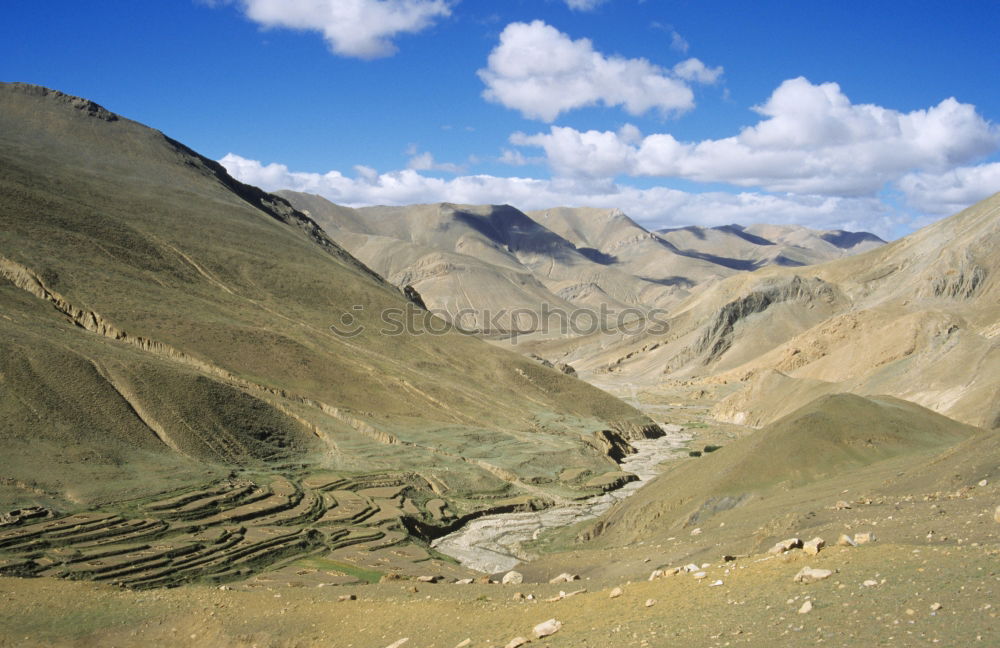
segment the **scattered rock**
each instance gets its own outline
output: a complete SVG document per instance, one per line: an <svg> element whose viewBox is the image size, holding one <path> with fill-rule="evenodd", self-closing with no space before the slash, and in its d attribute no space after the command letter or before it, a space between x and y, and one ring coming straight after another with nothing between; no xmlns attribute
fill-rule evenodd
<svg viewBox="0 0 1000 648"><path fill-rule="evenodd" d="M999 523L1000 523L1000 505L998 505L995 510L994 513L994 520Z"/></svg>
<svg viewBox="0 0 1000 648"><path fill-rule="evenodd" d="M563 573L549 580L549 584L556 584L575 581L581 579L578 575L567 573Z"/></svg>
<svg viewBox="0 0 1000 648"><path fill-rule="evenodd" d="M830 577L834 573L830 570L822 569L816 569L806 566L799 571L794 578L795 582L807 584L820 581Z"/></svg>
<svg viewBox="0 0 1000 648"><path fill-rule="evenodd" d="M663 577L664 573L663 569L657 569L650 573L648 580L652 581Z"/></svg>
<svg viewBox="0 0 1000 648"><path fill-rule="evenodd" d="M847 510L852 509L850 505L847 501L839 500L835 505L835 510Z"/></svg>
<svg viewBox="0 0 1000 648"><path fill-rule="evenodd" d="M533 632L537 639L552 635L560 630L562 626L561 622L553 618L539 624L533 628Z"/></svg>
<svg viewBox="0 0 1000 648"><path fill-rule="evenodd" d="M858 545L866 544L871 543L877 541L876 535L872 532L867 532L865 533L859 533L855 534L854 538L854 542Z"/></svg>
<svg viewBox="0 0 1000 648"><path fill-rule="evenodd" d="M978 486L980 487L984 487L988 485L988 480L984 479L978 482Z"/></svg>
<svg viewBox="0 0 1000 648"><path fill-rule="evenodd" d="M807 614L812 611L813 605L811 600L806 600L801 606L798 610L798 614Z"/></svg>
<svg viewBox="0 0 1000 648"><path fill-rule="evenodd" d="M515 585L523 583L523 574L519 572L515 571L509 571L502 577L501 583L505 585L511 584Z"/></svg>
<svg viewBox="0 0 1000 648"><path fill-rule="evenodd" d="M616 587L611 590L609 594L609 598L616 598L622 596L624 590L620 587Z"/></svg>
<svg viewBox="0 0 1000 648"><path fill-rule="evenodd" d="M703 571L699 571L693 574L693 578L696 580L702 580L706 578L707 577L707 573Z"/></svg>
<svg viewBox="0 0 1000 648"><path fill-rule="evenodd" d="M872 579L867 579L869 580L865 580L862 584L863 587L875 587L879 586L877 581Z"/></svg>
<svg viewBox="0 0 1000 648"><path fill-rule="evenodd" d="M816 537L811 540L803 544L803 550L808 554L816 556L825 545L825 541L821 537Z"/></svg>
<svg viewBox="0 0 1000 648"><path fill-rule="evenodd" d="M522 592L518 592L514 594L513 599L514 600L524 600L525 598L524 594Z"/></svg>
<svg viewBox="0 0 1000 648"><path fill-rule="evenodd" d="M645 607L651 607L655 605L657 601L655 600L657 599L650 598L645 601Z"/></svg>
<svg viewBox="0 0 1000 648"><path fill-rule="evenodd" d="M800 548L804 545L800 538L789 538L774 545L767 553L773 555L780 554L795 548Z"/></svg>
<svg viewBox="0 0 1000 648"><path fill-rule="evenodd" d="M466 638L466 639L462 641L454 647L457 648L466 648L471 645L472 641L471 642L471 638Z"/></svg>
<svg viewBox="0 0 1000 648"><path fill-rule="evenodd" d="M694 528L690 533L691 536L696 536L701 534L702 532L701 528Z"/></svg>
<svg viewBox="0 0 1000 648"><path fill-rule="evenodd" d="M352 601L357 600L357 596L354 594L347 594L338 596L338 602Z"/></svg>
<svg viewBox="0 0 1000 648"><path fill-rule="evenodd" d="M419 593L419 589L415 586L412 586L408 588L408 591L412 593Z"/></svg>
<svg viewBox="0 0 1000 648"><path fill-rule="evenodd" d="M857 544L852 537L845 534L841 534L838 539L837 544L839 546L848 546L853 547L857 546Z"/></svg>
<svg viewBox="0 0 1000 648"><path fill-rule="evenodd" d="M935 602L935 603L931 604L930 609L935 612L941 610L943 607L941 603Z"/></svg>
<svg viewBox="0 0 1000 648"><path fill-rule="evenodd" d="M433 576L423 575L425 576L420 576L415 579L419 582L428 583L435 583L439 582L442 578L441 576Z"/></svg>
<svg viewBox="0 0 1000 648"><path fill-rule="evenodd" d="M475 579L469 578L463 578L465 579L460 579L455 581L455 584L460 585L468 585L473 583Z"/></svg>
<svg viewBox="0 0 1000 648"><path fill-rule="evenodd" d="M527 638L521 637L516 637L506 644L505 648L518 648L527 644L531 642Z"/></svg>
<svg viewBox="0 0 1000 648"><path fill-rule="evenodd" d="M388 648L398 648L408 642L410 638L402 638L391 644L385 647Z"/></svg>
<svg viewBox="0 0 1000 648"><path fill-rule="evenodd" d="M724 585L722 580L717 580L715 581L714 581L707 586L711 587L715 587Z"/></svg>
<svg viewBox="0 0 1000 648"><path fill-rule="evenodd" d="M700 567L697 565L692 563L687 565L682 569L685 571L690 573L691 572L696 572L700 570Z"/></svg>
<svg viewBox="0 0 1000 648"><path fill-rule="evenodd" d="M401 580L401 575L394 572L389 573L385 574L380 578L379 582L382 583Z"/></svg>
<svg viewBox="0 0 1000 648"><path fill-rule="evenodd" d="M230 591L232 588L230 586L226 585L221 585L218 589L221 591Z"/></svg>

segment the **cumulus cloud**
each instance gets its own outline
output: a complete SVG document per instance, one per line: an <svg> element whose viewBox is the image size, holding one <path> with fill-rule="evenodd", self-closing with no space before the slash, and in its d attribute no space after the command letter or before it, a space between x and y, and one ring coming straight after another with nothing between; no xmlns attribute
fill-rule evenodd
<svg viewBox="0 0 1000 648"><path fill-rule="evenodd" d="M901 178L898 185L909 205L922 211L938 215L952 214L992 195L1000 190L1000 163L991 163L970 167L959 167L943 173L910 173Z"/></svg>
<svg viewBox="0 0 1000 648"><path fill-rule="evenodd" d="M689 82L711 78L711 83L722 73L722 68L708 68L695 58L680 65L685 77L676 70L665 69L641 58L633 59L605 55L595 50L591 41L584 38L574 40L541 20L510 23L500 35L500 42L489 55L487 67L477 72L487 87L483 94L486 99L519 111L526 117L551 122L562 112L593 105L620 106L631 114L639 115L655 109L664 114L680 114L694 107L694 97Z"/></svg>
<svg viewBox="0 0 1000 648"><path fill-rule="evenodd" d="M723 67L710 68L697 58L690 58L677 64L673 67L673 71L676 76L680 78L688 81L711 85L717 82L723 71Z"/></svg>
<svg viewBox="0 0 1000 648"><path fill-rule="evenodd" d="M703 182L723 182L744 187L760 187L769 191L848 196L873 196L886 185L912 173L942 174L990 154L1000 148L1000 129L979 115L974 106L949 98L930 108L905 113L870 104L852 104L836 83L813 84L802 77L783 82L765 103L755 109L764 119L729 138L683 143L667 133L651 134L636 142L635 132L586 131L552 126L548 132L531 135L516 133L510 138L513 145L540 147L556 174L569 177L615 176L620 174L681 178Z"/></svg>
<svg viewBox="0 0 1000 648"><path fill-rule="evenodd" d="M874 198L848 198L824 196L773 195L757 192L726 193L722 192L691 193L664 187L641 188L613 182L566 178L543 179L481 175L458 176L447 180L424 175L413 169L379 173L367 167L355 167L355 178L333 171L324 174L292 171L282 164L265 164L230 153L219 161L234 177L267 190L289 189L319 194L336 203L351 206L382 204L398 205L447 201L468 204L511 204L523 210L548 208L555 206L586 206L621 209L650 229L695 224L709 226L737 223L792 223L821 228L867 229L886 236L906 217Z"/></svg>
<svg viewBox="0 0 1000 648"><path fill-rule="evenodd" d="M437 19L451 15L449 0L238 0L238 4L248 18L264 26L316 31L322 33L331 50L338 55L368 59L392 55L397 49L392 41L393 37L403 33L415 33L430 27Z"/></svg>

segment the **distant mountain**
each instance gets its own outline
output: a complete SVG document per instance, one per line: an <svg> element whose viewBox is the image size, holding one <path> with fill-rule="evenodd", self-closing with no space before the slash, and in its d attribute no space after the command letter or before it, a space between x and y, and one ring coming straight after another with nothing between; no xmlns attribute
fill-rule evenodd
<svg viewBox="0 0 1000 648"><path fill-rule="evenodd" d="M157 131L109 112L93 102L35 86L2 83L0 91L0 450L3 461L0 502L86 506L201 484L239 469L301 477L315 471L409 475L418 491L444 496L456 512L482 510L505 498L594 492L585 477L618 471L607 444L658 433L650 418L579 380L456 331L427 314L329 238L316 222L281 199L234 180L220 166ZM471 233L490 224L469 215L438 221L440 228L464 222ZM505 239L513 249L532 254L540 241L533 235ZM568 466L581 467L579 483L559 483L557 474ZM508 252L480 250L476 254L500 264ZM432 514L411 507L414 523L433 523ZM385 330L406 317L411 322L393 333ZM522 216L517 226L538 227ZM355 334L337 335L334 324ZM463 238L471 247L486 239Z"/></svg>
<svg viewBox="0 0 1000 648"><path fill-rule="evenodd" d="M761 426L824 394L848 391L864 395L887 394L908 400L964 422L988 428L1000 427L1000 244L1000 198L998 194L962 212L894 242L860 254L809 267L770 267L734 276L704 288L674 309L668 323L669 333L578 341L574 348L534 350L574 364L578 370L609 374L646 384L687 384L693 392L725 393L737 385L745 386L714 407L719 419ZM866 246L877 242L832 232L830 245ZM779 238L771 229L756 229L752 236Z"/></svg>
<svg viewBox="0 0 1000 648"><path fill-rule="evenodd" d="M769 265L799 266L816 264L867 251L885 244L878 236L865 232L849 232L841 230L819 231L799 226L757 224L749 226L730 225L710 228L691 227L657 230L658 235L688 253L700 255L736 269L752 269Z"/></svg>
<svg viewBox="0 0 1000 648"><path fill-rule="evenodd" d="M576 208L556 208L525 213L509 206L478 206L443 204L351 209L309 194L281 190L278 194L315 219L338 243L396 286L415 288L429 308L441 313L464 328L490 334L540 331L543 311L570 314L579 308L594 313L648 312L652 308L668 308L688 297L696 286L771 263L781 263L780 249L796 254L802 262L838 257L826 249L838 249L815 234L811 243L824 252L813 252L807 247L769 245L780 258L774 261L758 250L761 245L713 250L679 245L683 240L647 231L619 210ZM870 241L873 235L859 235Z"/></svg>

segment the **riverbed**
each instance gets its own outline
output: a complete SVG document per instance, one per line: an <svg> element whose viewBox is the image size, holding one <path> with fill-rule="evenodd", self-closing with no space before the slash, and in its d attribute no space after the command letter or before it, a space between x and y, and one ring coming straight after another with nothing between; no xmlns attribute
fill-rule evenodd
<svg viewBox="0 0 1000 648"><path fill-rule="evenodd" d="M529 557L522 549L523 543L538 538L544 531L570 525L600 516L618 502L633 494L646 483L661 472L661 462L687 454L685 446L693 436L676 425L664 425L665 436L655 439L629 442L638 451L622 460L621 469L636 475L638 480L629 483L619 489L570 504L532 512L496 514L475 519L456 531L434 541L432 545L437 551L457 559L463 566L490 574L509 570Z"/></svg>

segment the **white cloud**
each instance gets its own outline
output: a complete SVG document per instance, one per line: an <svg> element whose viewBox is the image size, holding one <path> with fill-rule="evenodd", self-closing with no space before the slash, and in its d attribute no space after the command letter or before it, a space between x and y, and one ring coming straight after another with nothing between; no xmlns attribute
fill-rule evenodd
<svg viewBox="0 0 1000 648"><path fill-rule="evenodd" d="M574 10L583 11L591 11L601 4L602 4L607 0L565 0L568 7Z"/></svg>
<svg viewBox="0 0 1000 648"><path fill-rule="evenodd" d="M407 167L409 169L420 171L427 171L432 170L443 171L451 173L460 173L464 170L463 166L452 163L438 163L430 152L417 152L414 148L408 153L412 156L408 162Z"/></svg>
<svg viewBox="0 0 1000 648"><path fill-rule="evenodd" d="M671 29L671 41L670 48L685 55L688 51L690 46L687 40L682 37L677 31Z"/></svg>
<svg viewBox="0 0 1000 648"><path fill-rule="evenodd" d="M403 33L415 33L430 27L437 19L451 15L449 0L239 0L239 4L248 18L266 27L280 27L321 32L333 52L339 55L369 59L392 55L397 49L391 38Z"/></svg>
<svg viewBox="0 0 1000 648"><path fill-rule="evenodd" d="M477 72L487 87L483 94L486 99L519 111L525 116L550 122L563 112L593 105L621 106L629 113L639 115L655 109L664 114L680 114L694 107L693 93L684 78L645 59L628 59L617 56L607 56L595 50L591 41L583 38L575 40L540 20L529 23L510 23L500 35L500 42L489 55L487 67ZM702 77L721 74L721 68L710 69L703 65Z"/></svg>
<svg viewBox="0 0 1000 648"><path fill-rule="evenodd" d="M908 204L922 211L939 215L948 215L961 210L1000 191L1000 162L970 167L959 167L941 174L927 173L911 173L904 176L898 184Z"/></svg>
<svg viewBox="0 0 1000 648"><path fill-rule="evenodd" d="M870 104L852 104L835 83L814 85L802 77L782 82L765 104L755 109L764 119L732 137L683 143L667 133L651 134L636 142L634 131L626 137L622 132L577 131L571 128L551 127L548 133L511 136L513 145L541 147L555 173L570 177L610 177L621 174L681 178L703 182L723 182L744 187L761 187L769 191L848 196L873 196L884 186L914 172L942 173L986 156L1000 148L1000 129L979 115L974 106L949 98L930 108L904 113Z"/></svg>
<svg viewBox="0 0 1000 648"><path fill-rule="evenodd" d="M676 76L680 78L688 81L711 85L716 83L723 72L723 67L708 68L703 62L696 58L690 58L677 64L673 67L673 71Z"/></svg>
<svg viewBox="0 0 1000 648"><path fill-rule="evenodd" d="M268 190L289 189L319 194L336 203L351 206L445 202L465 204L511 204L523 210L548 208L555 206L585 206L621 209L650 229L695 224L709 226L737 223L794 223L819 228L867 229L886 236L904 217L876 199L786 195L782 196L751 192L732 194L721 192L691 193L664 187L641 188L600 180L557 178L548 180L484 175L460 176L447 180L423 175L412 169L378 174L368 167L356 167L357 176L352 179L335 170L324 174L290 171L285 165L261 163L230 153L219 162L235 177Z"/></svg>

